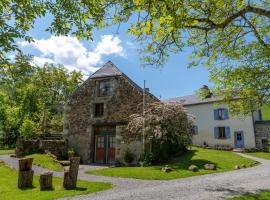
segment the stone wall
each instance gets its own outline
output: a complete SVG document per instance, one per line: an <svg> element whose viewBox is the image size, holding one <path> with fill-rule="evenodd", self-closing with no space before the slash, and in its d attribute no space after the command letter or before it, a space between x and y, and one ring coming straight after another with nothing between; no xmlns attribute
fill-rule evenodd
<svg viewBox="0 0 270 200"><path fill-rule="evenodd" d="M43 153L47 151L48 151L53 154L58 158L56 159L62 160L67 159L68 146L66 141L64 140L25 140L19 139L17 142L15 152L17 157L22 157L29 154L36 153Z"/></svg>
<svg viewBox="0 0 270 200"><path fill-rule="evenodd" d="M256 143L256 147L260 149L265 147L266 144L268 139L270 139L270 121L257 121L255 124L255 135Z"/></svg>
<svg viewBox="0 0 270 200"><path fill-rule="evenodd" d="M125 126L128 122L131 114L142 112L142 106L143 92L131 81L125 76L120 75L116 76L103 78L91 78L85 81L85 82L66 102L64 114L64 136L68 141L70 148L73 148L77 154L81 157L83 163L89 163L93 162L94 150L94 126L110 125L117 127ZM110 80L113 84L113 90L112 95L104 97L99 97L97 94L98 82L105 79ZM104 103L104 115L101 117L94 117L94 103ZM146 99L147 103L158 101L154 96L147 94ZM120 154L121 144L116 151ZM126 134L124 132L120 134ZM119 136L119 133L115 134Z"/></svg>
<svg viewBox="0 0 270 200"><path fill-rule="evenodd" d="M127 141L126 132L126 126L117 126L116 129L116 160L117 160L122 163L124 163L124 156L127 150L129 150L134 154L135 158L134 163L137 163L138 159L139 161L140 156L142 153L142 142L141 137L139 137L129 138Z"/></svg>

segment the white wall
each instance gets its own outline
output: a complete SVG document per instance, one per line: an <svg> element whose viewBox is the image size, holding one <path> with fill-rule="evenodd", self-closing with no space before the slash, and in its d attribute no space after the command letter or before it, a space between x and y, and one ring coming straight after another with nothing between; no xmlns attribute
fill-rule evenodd
<svg viewBox="0 0 270 200"><path fill-rule="evenodd" d="M221 108L229 108L224 104L222 104L217 106L212 103L205 103L207 104L190 105L185 107L189 113L195 117L195 123L198 127L198 135L194 135L193 142L194 145L202 145L205 141L209 146L220 145L229 145L233 148L235 147L234 136L234 131L243 131L244 137L244 142L245 148L255 148L255 139L253 123L252 115L240 118L230 116L231 115L229 111L229 119L225 120L214 120L214 109ZM214 127L218 127L221 126L230 126L230 135L231 135L230 139L215 139L214 134Z"/></svg>

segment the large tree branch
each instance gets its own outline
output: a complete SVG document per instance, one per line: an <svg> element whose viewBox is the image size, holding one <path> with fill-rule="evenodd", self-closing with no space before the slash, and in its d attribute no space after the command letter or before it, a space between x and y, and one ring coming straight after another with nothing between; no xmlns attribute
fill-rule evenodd
<svg viewBox="0 0 270 200"><path fill-rule="evenodd" d="M226 18L223 22L219 23L216 23L208 18L195 18L192 20L196 20L200 22L205 23L206 26L192 26L189 28L196 28L204 30L211 30L219 28L224 28L230 23L239 17L241 17L248 13L253 13L270 18L270 11L260 8L253 7L249 5L248 6Z"/></svg>

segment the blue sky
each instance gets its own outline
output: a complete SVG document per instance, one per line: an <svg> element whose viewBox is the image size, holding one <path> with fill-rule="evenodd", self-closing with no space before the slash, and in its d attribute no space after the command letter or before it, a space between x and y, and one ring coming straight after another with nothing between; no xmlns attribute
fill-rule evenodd
<svg viewBox="0 0 270 200"><path fill-rule="evenodd" d="M191 52L190 48L180 53L171 55L168 61L163 68L147 67L142 67L140 61L140 56L137 50L139 46L130 35L126 35L127 25L125 24L121 25L117 35L117 30L116 26L97 31L98 30L94 30L93 41L79 41L74 37L56 37L45 31L48 26L51 18L47 16L45 19L36 20L35 28L28 33L37 41L30 45L23 42L19 44L24 53L28 53L34 56L36 63L43 63L46 61L63 64L69 69L82 70L85 76L89 75L99 67L110 60L115 64L127 75L139 85L143 86L143 80L146 80L146 84L150 89L153 94L164 99L172 97L192 94L196 90L204 84L209 85L207 70L202 66L194 68L187 68L189 61L188 57Z"/></svg>

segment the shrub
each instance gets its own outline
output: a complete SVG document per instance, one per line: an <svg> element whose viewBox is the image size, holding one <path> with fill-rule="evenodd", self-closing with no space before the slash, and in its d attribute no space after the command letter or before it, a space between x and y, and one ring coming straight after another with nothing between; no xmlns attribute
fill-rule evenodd
<svg viewBox="0 0 270 200"><path fill-rule="evenodd" d="M144 167L146 166L150 166L156 163L158 163L158 157L152 153L146 153L142 155L140 159L140 163L139 161L140 166Z"/></svg>
<svg viewBox="0 0 270 200"><path fill-rule="evenodd" d="M25 139L32 139L35 135L37 130L37 126L36 123L29 119L25 119L22 124L19 130L20 131L20 135Z"/></svg>
<svg viewBox="0 0 270 200"><path fill-rule="evenodd" d="M127 128L128 132L127 139L130 139L135 137L140 138L142 133L144 123L145 137L146 143L152 143L152 151L156 158L156 161L162 162L168 160L172 156L181 152L186 151L187 147L191 144L193 135L193 117L187 113L181 104L175 104L165 103L155 102L157 103L150 104L145 111L145 115L137 114L130 116L130 120ZM144 148L147 150L147 147Z"/></svg>
<svg viewBox="0 0 270 200"><path fill-rule="evenodd" d="M127 149L125 152L124 156L124 160L127 164L131 164L133 162L135 158L134 154L129 150L131 149Z"/></svg>

